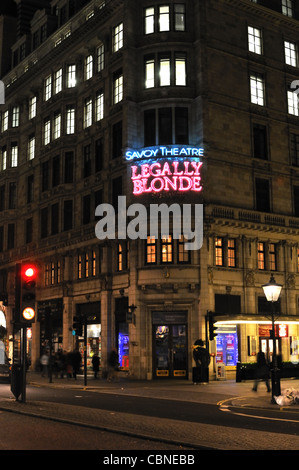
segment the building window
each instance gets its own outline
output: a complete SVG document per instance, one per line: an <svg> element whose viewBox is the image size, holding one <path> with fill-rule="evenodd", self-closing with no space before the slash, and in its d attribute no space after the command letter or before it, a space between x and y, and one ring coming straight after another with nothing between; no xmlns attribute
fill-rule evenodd
<svg viewBox="0 0 299 470"><path fill-rule="evenodd" d="M123 46L123 23L120 23L120 24L115 27L114 26L113 35L113 52L116 52L120 50Z"/></svg>
<svg viewBox="0 0 299 470"><path fill-rule="evenodd" d="M35 138L34 136L30 136L28 142L28 160L33 160L35 156Z"/></svg>
<svg viewBox="0 0 299 470"><path fill-rule="evenodd" d="M293 17L293 1L291 0L281 0L281 2L282 14L289 17Z"/></svg>
<svg viewBox="0 0 299 470"><path fill-rule="evenodd" d="M164 5L166 6L159 6L159 31L161 32L170 30L170 10L168 5Z"/></svg>
<svg viewBox="0 0 299 470"><path fill-rule="evenodd" d="M262 47L261 30L257 28L251 27L253 26L248 26L248 47L249 51L258 54L262 54Z"/></svg>
<svg viewBox="0 0 299 470"><path fill-rule="evenodd" d="M9 118L8 110L7 110L3 112L1 118L2 116L1 125L1 131L3 132L7 130L8 128L8 116Z"/></svg>
<svg viewBox="0 0 299 470"><path fill-rule="evenodd" d="M277 257L276 248L276 244L272 243L270 243L269 246L269 270L272 271L276 271L277 269Z"/></svg>
<svg viewBox="0 0 299 470"><path fill-rule="evenodd" d="M228 259L228 267L236 267L236 243L234 239L228 239L227 241Z"/></svg>
<svg viewBox="0 0 299 470"><path fill-rule="evenodd" d="M177 55L175 58L175 85L178 86L186 86L186 60L185 56L181 56Z"/></svg>
<svg viewBox="0 0 299 470"><path fill-rule="evenodd" d="M119 121L119 122L113 125L112 132L112 158L117 158L121 156L122 154L122 121Z"/></svg>
<svg viewBox="0 0 299 470"><path fill-rule="evenodd" d="M299 186L293 186L293 205L294 209L293 212L295 217L299 217Z"/></svg>
<svg viewBox="0 0 299 470"><path fill-rule="evenodd" d="M82 221L83 225L89 224L91 220L91 197L88 193L88 195L83 196L82 205Z"/></svg>
<svg viewBox="0 0 299 470"><path fill-rule="evenodd" d="M15 209L16 207L16 184L15 182L11 182L9 185L9 193L8 208L11 209Z"/></svg>
<svg viewBox="0 0 299 470"><path fill-rule="evenodd" d="M297 48L296 44L288 41L285 41L284 43L285 59L286 64L295 67L297 67Z"/></svg>
<svg viewBox="0 0 299 470"><path fill-rule="evenodd" d="M85 58L84 67L84 76L85 80L89 80L93 75L93 59L92 55L90 55Z"/></svg>
<svg viewBox="0 0 299 470"><path fill-rule="evenodd" d="M102 43L101 45L97 47L97 55L96 53L97 61L97 72L101 72L104 68L104 46Z"/></svg>
<svg viewBox="0 0 299 470"><path fill-rule="evenodd" d="M146 249L146 264L156 264L157 260L157 242L155 238L156 237L152 237L148 236L147 238Z"/></svg>
<svg viewBox="0 0 299 470"><path fill-rule="evenodd" d="M297 248L297 270L299 273L299 248Z"/></svg>
<svg viewBox="0 0 299 470"><path fill-rule="evenodd" d="M104 117L104 94L101 90L99 93L98 91L96 98L96 102L95 117L96 121L102 120Z"/></svg>
<svg viewBox="0 0 299 470"><path fill-rule="evenodd" d="M7 249L13 249L15 246L15 224L11 223L9 225L8 223L7 240Z"/></svg>
<svg viewBox="0 0 299 470"><path fill-rule="evenodd" d="M254 158L257 158L267 160L268 158L267 132L267 130L266 126L258 124L254 124L253 127L253 154Z"/></svg>
<svg viewBox="0 0 299 470"><path fill-rule="evenodd" d="M89 144L83 147L83 177L85 178L91 175L91 145Z"/></svg>
<svg viewBox="0 0 299 470"><path fill-rule="evenodd" d="M154 7L150 7L145 9L145 34L150 34L154 33L155 27L155 12Z"/></svg>
<svg viewBox="0 0 299 470"><path fill-rule="evenodd" d="M118 271L122 271L124 269L123 260L124 262L123 256L124 258L123 247L121 243L118 243L117 248L117 269Z"/></svg>
<svg viewBox="0 0 299 470"><path fill-rule="evenodd" d="M59 205L60 204L56 203L51 206L51 235L54 235L58 233L59 231Z"/></svg>
<svg viewBox="0 0 299 470"><path fill-rule="evenodd" d="M218 236L215 240L215 262L216 266L223 266L224 264L223 245L223 239L219 237Z"/></svg>
<svg viewBox="0 0 299 470"><path fill-rule="evenodd" d="M33 238L33 220L32 218L28 218L26 221L25 228L25 243L27 244L32 242Z"/></svg>
<svg viewBox="0 0 299 470"><path fill-rule="evenodd" d="M185 54L176 53L174 59L168 56L160 57L158 61L158 75L159 79L157 83L160 86L170 86L171 84L177 86L186 86L186 59ZM148 57L145 61L145 88L151 88L156 86L156 69L155 58L153 57Z"/></svg>
<svg viewBox="0 0 299 470"><path fill-rule="evenodd" d="M290 90L287 91L288 109L288 113L292 115L297 116L299 115L298 96L294 91Z"/></svg>
<svg viewBox="0 0 299 470"><path fill-rule="evenodd" d="M256 211L266 212L270 212L270 185L269 180L260 178L256 178L255 183L256 206Z"/></svg>
<svg viewBox="0 0 299 470"><path fill-rule="evenodd" d="M62 68L55 72L54 79L54 93L56 94L62 91Z"/></svg>
<svg viewBox="0 0 299 470"><path fill-rule="evenodd" d="M48 230L48 207L44 207L46 208L41 209L40 216L40 222L41 238L45 238L49 235Z"/></svg>
<svg viewBox="0 0 299 470"><path fill-rule="evenodd" d="M1 211L5 210L5 185L1 185L0 188L0 211L3 212Z"/></svg>
<svg viewBox="0 0 299 470"><path fill-rule="evenodd" d="M52 78L50 74L45 80L44 85L44 100L46 101L50 99L52 94Z"/></svg>
<svg viewBox="0 0 299 470"><path fill-rule="evenodd" d="M32 174L27 177L27 203L29 203L33 202L34 190L34 175Z"/></svg>
<svg viewBox="0 0 299 470"><path fill-rule="evenodd" d="M182 234L180 238L178 241L178 263L190 263L190 257L191 253L190 250L185 247L185 244L187 241L183 235Z"/></svg>
<svg viewBox="0 0 299 470"><path fill-rule="evenodd" d="M262 106L264 106L264 79L262 75L257 73L254 73L250 75L250 87L251 99L251 103L256 104Z"/></svg>
<svg viewBox="0 0 299 470"><path fill-rule="evenodd" d="M11 147L11 167L17 167L18 165L18 145L14 143L13 143Z"/></svg>
<svg viewBox="0 0 299 470"><path fill-rule="evenodd" d="M83 126L85 128L90 127L92 124L92 100L90 97L86 99L85 98L84 107Z"/></svg>
<svg viewBox="0 0 299 470"><path fill-rule="evenodd" d="M20 110L19 106L14 106L12 110L12 127L18 127L19 125Z"/></svg>
<svg viewBox="0 0 299 470"><path fill-rule="evenodd" d="M232 268L236 268L236 243L235 239L228 239L220 237L215 237L215 266L226 266Z"/></svg>
<svg viewBox="0 0 299 470"><path fill-rule="evenodd" d="M69 151L65 153L64 164L64 183L73 183L73 177L74 159L74 155L72 151Z"/></svg>
<svg viewBox="0 0 299 470"><path fill-rule="evenodd" d="M5 145L3 148L2 146L1 155L2 159L1 164L1 168L2 170L6 170L7 168L7 148Z"/></svg>
<svg viewBox="0 0 299 470"><path fill-rule="evenodd" d="M53 138L56 139L60 138L61 136L61 114L59 113L55 113L54 118L54 127Z"/></svg>
<svg viewBox="0 0 299 470"><path fill-rule="evenodd" d="M65 201L64 202L63 222L63 230L66 231L72 229L73 223L73 201L71 200L67 200Z"/></svg>
<svg viewBox="0 0 299 470"><path fill-rule="evenodd" d="M68 108L67 106L66 123L66 134L74 134L75 130L75 108L71 106L69 106Z"/></svg>
<svg viewBox="0 0 299 470"><path fill-rule="evenodd" d="M258 242L258 269L261 270L265 270L265 243L261 242Z"/></svg>
<svg viewBox="0 0 299 470"><path fill-rule="evenodd" d="M291 160L291 164L295 166L299 166L299 135L293 134L291 134L290 139L290 148Z"/></svg>
<svg viewBox="0 0 299 470"><path fill-rule="evenodd" d="M170 84L170 58L160 58L159 63L159 74L160 86L169 86Z"/></svg>
<svg viewBox="0 0 299 470"><path fill-rule="evenodd" d="M185 31L185 5L183 4L174 4L174 27L175 31Z"/></svg>
<svg viewBox="0 0 299 470"><path fill-rule="evenodd" d="M48 145L50 143L51 137L51 123L50 119L46 119L44 123L44 145Z"/></svg>
<svg viewBox="0 0 299 470"><path fill-rule="evenodd" d="M169 144L175 143L178 144L185 144L189 142L188 108L182 107L169 108L149 109L144 112L144 144L145 146Z"/></svg>
<svg viewBox="0 0 299 470"><path fill-rule="evenodd" d="M36 109L37 99L34 95L29 101L29 119L31 119L35 117L36 115Z"/></svg>
<svg viewBox="0 0 299 470"><path fill-rule="evenodd" d="M147 59L145 63L145 88L151 88L155 86L155 60L153 59Z"/></svg>
<svg viewBox="0 0 299 470"><path fill-rule="evenodd" d="M55 187L59 185L60 183L60 156L58 155L54 157L52 161L52 187Z"/></svg>
<svg viewBox="0 0 299 470"><path fill-rule="evenodd" d="M114 77L113 84L113 104L116 104L122 101L123 97L123 77L122 72L118 72Z"/></svg>
<svg viewBox="0 0 299 470"><path fill-rule="evenodd" d="M170 235L166 236L161 238L161 262L164 263L169 263L173 262L173 245L172 236Z"/></svg>
<svg viewBox="0 0 299 470"><path fill-rule="evenodd" d="M67 70L67 86L68 88L72 88L76 86L76 65L68 65Z"/></svg>

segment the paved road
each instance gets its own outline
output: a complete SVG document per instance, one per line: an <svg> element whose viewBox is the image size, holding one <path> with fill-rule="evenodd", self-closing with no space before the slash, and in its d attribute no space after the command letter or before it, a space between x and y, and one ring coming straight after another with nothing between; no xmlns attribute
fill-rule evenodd
<svg viewBox="0 0 299 470"><path fill-rule="evenodd" d="M163 443L180 445L187 447L202 449L237 450L299 450L299 436L295 435L287 439L285 434L252 430L244 427L240 430L229 426L222 427L217 424L208 424L189 421L183 423L179 420L171 418L160 418L149 416L142 416L124 411L114 411L55 403L35 400L24 403L20 403L0 393L0 409L21 413L27 416L41 416L45 419L63 423L69 423L73 422L99 430L109 430L115 433L122 433L132 437L140 436ZM255 408L257 417L262 415L265 409L279 411L281 407L271 404L269 394L263 390L262 383L256 395L251 390L252 384L248 382L237 384L233 381L211 382L207 385L194 386L189 382L136 382L129 380L121 380L115 383L108 383L102 380L89 379L86 387L81 377L77 381L64 379L53 379L53 383L49 384L48 379L41 378L37 375L28 373L27 383L39 387L70 389L82 393L89 391L129 396L157 398L161 399L212 404L221 403L224 412L230 411L230 406L240 405L244 413L250 408ZM299 381L283 381L282 388L299 388ZM292 410L299 410L299 405L293 405Z"/></svg>

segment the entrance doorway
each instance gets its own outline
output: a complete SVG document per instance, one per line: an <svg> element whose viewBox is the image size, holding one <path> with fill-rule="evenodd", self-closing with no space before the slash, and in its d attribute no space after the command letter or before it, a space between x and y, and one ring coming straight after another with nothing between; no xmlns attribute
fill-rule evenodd
<svg viewBox="0 0 299 470"><path fill-rule="evenodd" d="M272 362L273 350L273 339L267 337L261 338L260 336L260 349L265 355L267 362ZM276 354L280 356L281 354L281 345L280 338L276 338Z"/></svg>
<svg viewBox="0 0 299 470"><path fill-rule="evenodd" d="M187 324L160 324L158 325L153 325L153 374L155 378L187 378L187 361L188 357L187 340Z"/></svg>

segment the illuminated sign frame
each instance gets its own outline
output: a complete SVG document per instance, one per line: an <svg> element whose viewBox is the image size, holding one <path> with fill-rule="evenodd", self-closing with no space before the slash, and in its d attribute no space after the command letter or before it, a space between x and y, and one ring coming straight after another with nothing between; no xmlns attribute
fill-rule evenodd
<svg viewBox="0 0 299 470"><path fill-rule="evenodd" d="M165 158L172 157L180 157L184 158L189 157L204 157L204 148L196 146L180 145L166 145L164 146L155 146L147 147L139 149L128 149L125 153L125 160L127 161L147 159Z"/></svg>

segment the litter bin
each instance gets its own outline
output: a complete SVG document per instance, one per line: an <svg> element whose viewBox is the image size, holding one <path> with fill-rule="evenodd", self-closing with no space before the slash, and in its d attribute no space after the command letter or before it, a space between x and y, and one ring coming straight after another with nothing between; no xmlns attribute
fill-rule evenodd
<svg viewBox="0 0 299 470"><path fill-rule="evenodd" d="M17 364L13 364L12 366L11 375L11 390L13 394L16 398L17 401L22 391L22 382L23 378L22 373L22 366Z"/></svg>

